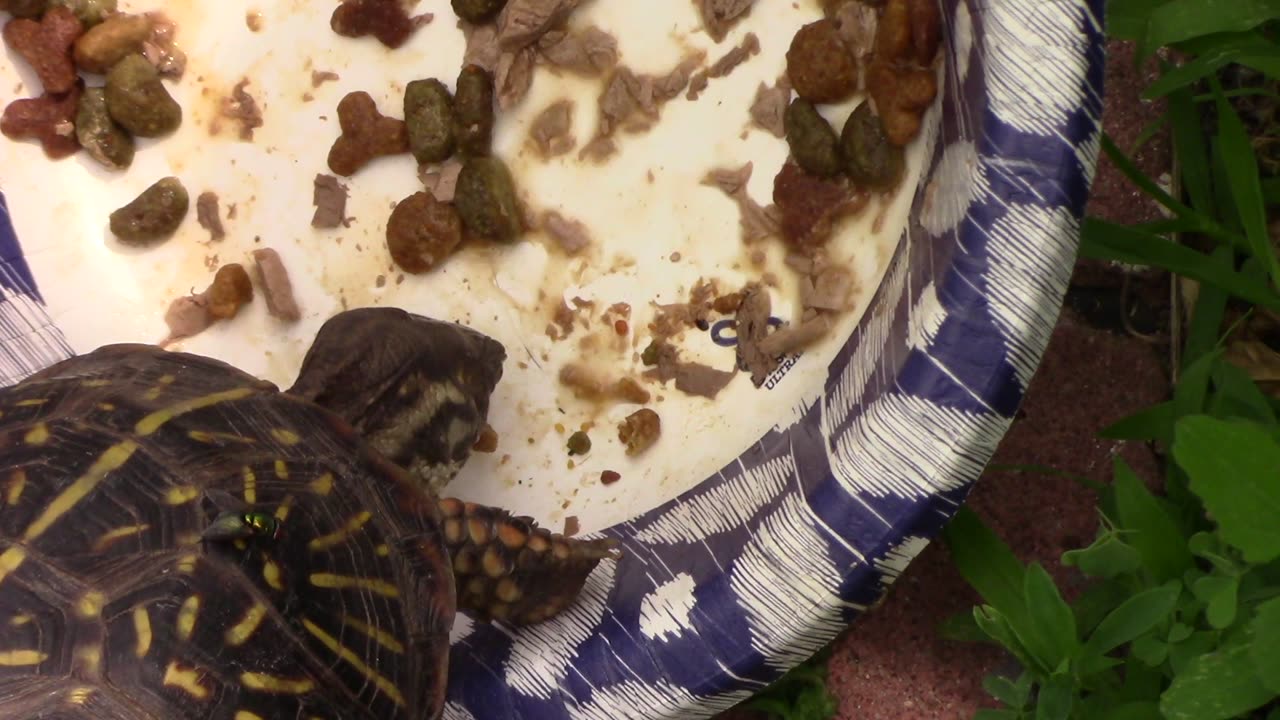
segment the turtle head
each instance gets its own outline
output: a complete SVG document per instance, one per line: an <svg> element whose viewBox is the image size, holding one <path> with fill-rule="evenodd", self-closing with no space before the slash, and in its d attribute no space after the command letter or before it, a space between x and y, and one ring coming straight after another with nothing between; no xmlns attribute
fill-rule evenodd
<svg viewBox="0 0 1280 720"><path fill-rule="evenodd" d="M467 459L487 416L490 396L501 377L506 351L498 341L458 324L423 317L393 308L364 308L341 312L324 323L304 359L299 375L289 393L320 405L345 419L380 453L408 470L433 493L445 485Z"/></svg>

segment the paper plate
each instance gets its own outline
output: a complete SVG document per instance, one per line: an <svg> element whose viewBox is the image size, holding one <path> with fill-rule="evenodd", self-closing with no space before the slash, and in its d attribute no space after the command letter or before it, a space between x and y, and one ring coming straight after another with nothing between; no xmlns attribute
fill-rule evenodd
<svg viewBox="0 0 1280 720"><path fill-rule="evenodd" d="M603 166L584 166L573 153L546 162L523 142L536 113L563 96L574 100L577 144L592 136L600 81L538 71L527 99L501 117L495 148L511 164L526 203L580 220L594 238L585 255L568 259L542 236L503 249L468 249L429 275L404 275L391 264L382 235L391 204L422 187L409 157L381 160L348 179L350 228L310 228L312 184L337 133L334 106L350 90L367 90L386 114L397 116L405 82L456 75L464 45L447 2L421 0L436 17L399 50L333 35L327 24L332 5L240 0L164 3L191 62L172 91L185 110L183 127L172 137L144 143L127 173L104 172L83 155L53 164L31 143L0 142L0 381L7 384L65 357L109 342L162 340L167 302L208 285L213 270L262 246L277 249L293 277L305 317L289 325L269 317L261 303L181 344L287 386L319 324L344 307L387 304L472 325L505 343L510 357L489 418L501 438L498 453L475 456L447 492L512 509L557 529L572 516L587 535L616 537L625 557L598 566L576 606L544 624L516 631L459 617L454 634L447 718L697 718L734 706L819 649L876 600L958 507L1007 428L1051 333L1067 285L1099 144L1103 58L1102 0L940 0L944 21L942 92L908 154L908 185L839 229L831 256L853 271L859 291L829 338L787 360L758 389L740 372L714 401L652 386L664 426L660 443L640 457L626 457L611 428L635 405L595 406L576 399L555 381L559 367L582 356L605 368L636 369L655 304L682 302L699 279L714 278L727 290L773 271L773 315L788 322L799 310L778 242L743 246L735 203L701 181L709 170L753 164L749 193L766 204L786 143L749 125L747 109L759 85L774 82L794 30L821 15L816 0L791 4L764 0L718 44L706 36L690 0L592 0L573 15L616 34L621 62L639 72L660 74L697 49L713 60L754 34L761 50L695 100L673 99L648 133L620 136L618 154ZM160 177L180 176L192 195L214 190L222 203L228 237L213 243L191 216L172 240L143 252L120 245L106 229L106 216ZM218 113L218 103L243 77L263 110L264 123L246 143ZM687 356L729 370L734 358L732 323L716 322L681 341ZM558 341L546 329L556 304L589 301L594 324ZM0 74L4 103L38 85L11 53ZM633 309L628 328L616 338L598 316L620 301ZM567 457L564 436L585 425L595 444L586 457ZM313 87L311 71L336 71L341 79ZM840 123L851 104L823 110ZM599 479L605 469L623 477L606 487ZM138 0L124 9L153 10Z"/></svg>

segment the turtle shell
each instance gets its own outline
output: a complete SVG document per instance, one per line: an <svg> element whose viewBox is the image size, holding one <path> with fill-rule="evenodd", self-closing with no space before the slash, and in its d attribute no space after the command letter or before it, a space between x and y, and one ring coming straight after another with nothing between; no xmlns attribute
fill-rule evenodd
<svg viewBox="0 0 1280 720"><path fill-rule="evenodd" d="M0 716L16 717L268 720L279 718L436 718L443 707L449 631L455 614L454 589L437 507L402 471L375 453L338 417L216 360L139 345L115 345L57 364L0 394ZM213 542L201 538L215 520L241 510L279 526L276 534Z"/></svg>

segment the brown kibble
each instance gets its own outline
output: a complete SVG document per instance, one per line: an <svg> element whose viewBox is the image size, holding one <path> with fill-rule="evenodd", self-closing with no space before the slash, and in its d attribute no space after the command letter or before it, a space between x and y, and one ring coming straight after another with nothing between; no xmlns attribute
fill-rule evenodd
<svg viewBox="0 0 1280 720"><path fill-rule="evenodd" d="M230 319L235 317L241 307L253 299L253 287L248 273L243 266L237 263L232 263L219 268L210 287L205 293L209 314L215 319Z"/></svg>
<svg viewBox="0 0 1280 720"><path fill-rule="evenodd" d="M74 122L83 85L77 82L70 91L59 95L45 94L37 98L16 100L7 107L0 119L0 133L14 140L33 139L39 141L46 156L55 160L71 156L79 150L80 146L75 130Z"/></svg>
<svg viewBox="0 0 1280 720"><path fill-rule="evenodd" d="M933 101L937 93L937 80L933 70L896 67L877 61L867 69L867 89L878 111L885 130L885 135L891 144L901 147L909 143L920 131L922 113Z"/></svg>
<svg viewBox="0 0 1280 720"><path fill-rule="evenodd" d="M29 63L47 93L58 94L69 92L76 84L78 77L72 57L72 47L83 32L83 25L71 9L60 5L47 11L39 21L31 19L14 19L5 24L2 33L5 43Z"/></svg>
<svg viewBox="0 0 1280 720"><path fill-rule="evenodd" d="M911 13L907 0L888 0L880 16L875 42L874 51L877 60L888 62L905 60L912 47Z"/></svg>
<svg viewBox="0 0 1280 720"><path fill-rule="evenodd" d="M409 17L402 2L398 0L344 0L335 10L331 17L331 29L340 36L356 38L372 35L389 48L398 48L406 42L420 23Z"/></svg>
<svg viewBox="0 0 1280 720"><path fill-rule="evenodd" d="M492 453L497 450L499 437L496 432L488 423L482 425L472 449L476 452L487 453Z"/></svg>
<svg viewBox="0 0 1280 720"><path fill-rule="evenodd" d="M463 226L459 214L451 204L440 202L428 192L416 192L398 203L392 213L386 228L387 245L393 260L404 271L415 274L428 272L451 255L461 243Z"/></svg>
<svg viewBox="0 0 1280 720"><path fill-rule="evenodd" d="M941 27L941 17L938 5L934 0L909 0L909 22L911 30L911 41L915 62L926 67L932 64L940 45Z"/></svg>
<svg viewBox="0 0 1280 720"><path fill-rule="evenodd" d="M623 422L618 425L618 438L626 447L626 455L633 456L639 454L651 447L659 439L661 427L660 418L656 412L648 408L643 408L628 416Z"/></svg>
<svg viewBox="0 0 1280 720"><path fill-rule="evenodd" d="M602 485L610 485L620 480L622 476L618 472L610 470L606 470L601 473L600 477Z"/></svg>
<svg viewBox="0 0 1280 720"><path fill-rule="evenodd" d="M335 173L342 176L351 176L375 158L408 152L409 146L407 127L403 121L382 115L377 109L375 101L366 91L355 91L345 96L338 104L337 111L342 134L333 144L328 157L329 168Z"/></svg>
<svg viewBox="0 0 1280 720"><path fill-rule="evenodd" d="M804 26L796 33L786 54L787 77L798 96L813 103L832 103L847 100L858 88L858 71L856 63L844 42L835 21L829 19L822 19Z"/></svg>
<svg viewBox="0 0 1280 720"><path fill-rule="evenodd" d="M143 45L152 34L152 19L146 15L135 15L121 13L110 17L100 24L91 28L75 42L74 57L76 65L85 72L104 74L113 66L127 55L141 52Z"/></svg>

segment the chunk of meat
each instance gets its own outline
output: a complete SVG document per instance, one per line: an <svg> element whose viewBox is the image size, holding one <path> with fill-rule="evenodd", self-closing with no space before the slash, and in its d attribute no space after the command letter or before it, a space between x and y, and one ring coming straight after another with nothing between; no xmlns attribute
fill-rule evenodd
<svg viewBox="0 0 1280 720"><path fill-rule="evenodd" d="M326 82L341 80L339 74L332 71L326 71L312 70L311 77L312 88L317 88Z"/></svg>
<svg viewBox="0 0 1280 720"><path fill-rule="evenodd" d="M645 372L645 376L664 383L674 380L676 389L684 394L714 399L732 380L737 371L722 371L702 363L684 361L680 359L678 349L663 340L656 345L654 355L655 367Z"/></svg>
<svg viewBox="0 0 1280 720"><path fill-rule="evenodd" d="M295 297L292 284L282 260L276 250L269 248L253 250L252 255L255 262L255 270L269 314L279 319L289 322L295 322L300 319L301 313Z"/></svg>
<svg viewBox="0 0 1280 720"><path fill-rule="evenodd" d="M785 138L785 130L784 117L791 98L791 88L784 75L775 85L770 86L760 83L749 111L750 116L753 124L779 138Z"/></svg>
<svg viewBox="0 0 1280 720"><path fill-rule="evenodd" d="M727 77L733 70L753 56L760 52L759 38L754 33L747 33L740 44L715 61L708 69L708 77L713 78Z"/></svg>
<svg viewBox="0 0 1280 720"><path fill-rule="evenodd" d="M574 101L568 98L555 101L537 115L530 126L529 139L542 158L548 159L570 152L576 143L576 139L572 133L573 112L575 107Z"/></svg>
<svg viewBox="0 0 1280 720"><path fill-rule="evenodd" d="M262 113L255 99L246 92L245 88L250 82L247 78L243 78L234 87L230 96L223 99L220 106L220 116L236 121L240 124L240 139L246 141L252 141L255 129L263 125L263 118Z"/></svg>
<svg viewBox="0 0 1280 720"><path fill-rule="evenodd" d="M499 56L495 73L495 90L499 108L506 110L516 106L527 94L532 84L534 66L536 59L536 52L531 46L514 51L504 51Z"/></svg>
<svg viewBox="0 0 1280 720"><path fill-rule="evenodd" d="M176 44L177 24L163 12L153 11L145 14L151 19L152 34L142 45L143 55L158 71L163 76L179 79L184 75L187 63L187 56Z"/></svg>
<svg viewBox="0 0 1280 720"><path fill-rule="evenodd" d="M761 347L762 342L768 334L771 311L771 300L768 289L758 282L751 282L742 291L742 300L735 317L736 325L738 366L751 374L752 383L756 388L760 387L777 366L777 358L766 353Z"/></svg>
<svg viewBox="0 0 1280 720"><path fill-rule="evenodd" d="M460 20L459 25L463 32L466 44L463 61L463 66L471 64L477 65L492 73L496 72L501 51L497 41L497 27L492 23L487 23L480 25L473 25Z"/></svg>
<svg viewBox="0 0 1280 720"><path fill-rule="evenodd" d="M225 230L221 221L219 207L219 199L216 193L207 190L198 196L196 205L197 211L197 221L200 226L210 233L210 241L221 241L225 236Z"/></svg>
<svg viewBox="0 0 1280 720"><path fill-rule="evenodd" d="M568 255L576 255L591 245L592 241L590 234L586 226L579 221L565 217L555 210L549 210L542 213L541 224L545 230Z"/></svg>
<svg viewBox="0 0 1280 720"><path fill-rule="evenodd" d="M657 102L663 103L680 95L686 88L690 86L694 79L703 73L694 74L705 60L705 52L695 52L687 55L670 71L654 80L654 97Z"/></svg>
<svg viewBox="0 0 1280 720"><path fill-rule="evenodd" d="M717 43L722 41L734 25L746 17L754 3L754 0L696 0L705 30Z"/></svg>
<svg viewBox="0 0 1280 720"><path fill-rule="evenodd" d="M172 302L166 311L164 319L169 332L168 338L161 345L180 339L194 336L202 332L213 324L214 319L209 312L207 300L202 293L179 297Z"/></svg>
<svg viewBox="0 0 1280 720"><path fill-rule="evenodd" d="M790 325L777 329L760 341L758 348L761 353L771 358L780 358L810 345L822 338L830 331L831 321L828 315L820 314L813 318L802 322L798 325Z"/></svg>
<svg viewBox="0 0 1280 720"><path fill-rule="evenodd" d="M341 225L347 225L349 221L344 214L348 195L348 189L346 185L340 183L334 175L318 174L314 178L313 201L315 208L311 224L315 228L335 228Z"/></svg>
<svg viewBox="0 0 1280 720"><path fill-rule="evenodd" d="M850 53L860 60L865 59L873 52L878 24L878 15L875 8L863 2L853 1L843 3L837 10L834 17L839 33Z"/></svg>
<svg viewBox="0 0 1280 720"><path fill-rule="evenodd" d="M409 16L401 0L344 0L331 15L331 29L340 36L356 38L372 35L388 48L398 48L406 42L418 26L425 23Z"/></svg>
<svg viewBox="0 0 1280 720"><path fill-rule="evenodd" d="M616 65L618 60L617 40L610 34L593 25L577 33L563 30L553 30L542 37L537 44L542 58L553 67L561 68L577 74L590 77L602 75Z"/></svg>
<svg viewBox="0 0 1280 720"><path fill-rule="evenodd" d="M781 213L775 205L763 207L748 193L747 184L753 172L753 163L749 162L738 168L719 168L711 170L703 179L702 183L719 189L727 195L738 205L740 216L740 230L743 241L748 244L779 234L781 224Z"/></svg>
<svg viewBox="0 0 1280 720"><path fill-rule="evenodd" d="M849 307L856 284L856 278L848 268L832 265L819 269L813 268L811 275L802 279L801 290L801 304L806 309L815 309L825 311L842 311Z"/></svg>
<svg viewBox="0 0 1280 720"><path fill-rule="evenodd" d="M509 0L497 18L497 40L501 49L511 51L529 46L554 27L564 22L572 11L580 5L583 0Z"/></svg>
<svg viewBox="0 0 1280 720"><path fill-rule="evenodd" d="M445 203L451 203L454 199L459 175L463 166L462 162L455 157L452 157L434 169L428 170L424 168L420 176L427 191L433 195L438 202Z"/></svg>

